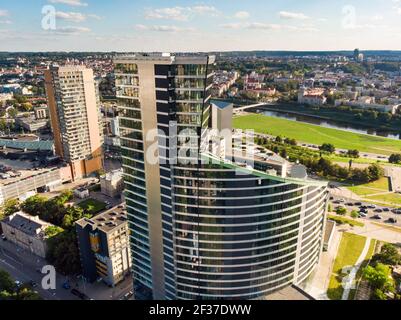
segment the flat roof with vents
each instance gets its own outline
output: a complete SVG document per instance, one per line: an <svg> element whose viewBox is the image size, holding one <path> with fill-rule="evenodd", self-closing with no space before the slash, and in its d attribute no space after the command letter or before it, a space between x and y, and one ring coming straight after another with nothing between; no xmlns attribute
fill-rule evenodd
<svg viewBox="0 0 401 320"><path fill-rule="evenodd" d="M115 207L96 216L90 219L81 219L75 223L79 225L84 229L89 223L93 230L97 229L101 230L106 233L107 233L127 222L127 214L124 208Z"/></svg>

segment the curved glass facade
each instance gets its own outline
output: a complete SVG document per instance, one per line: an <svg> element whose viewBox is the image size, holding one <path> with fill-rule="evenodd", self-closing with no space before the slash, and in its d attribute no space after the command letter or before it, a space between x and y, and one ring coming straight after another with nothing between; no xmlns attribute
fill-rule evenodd
<svg viewBox="0 0 401 320"><path fill-rule="evenodd" d="M220 171L210 170L206 165L199 168L177 167L173 169L174 186L174 225L177 295L179 299L257 299L296 282L300 282L310 274L320 256L327 195L325 186L311 186L276 180L272 177L263 177L252 175L238 175L235 169L226 168L222 165Z"/></svg>
<svg viewBox="0 0 401 320"><path fill-rule="evenodd" d="M301 282L309 276L318 262L322 248L324 222L327 199L327 189L324 183L312 181L281 178L253 170L244 169L223 161L204 164L199 147L203 138L202 130L211 126L210 89L213 77L213 63L209 57L153 58L146 56L141 58L121 59L115 64L118 72L117 89L120 111L121 141L126 190L125 192L131 231L131 240L135 282L149 288L154 299L260 299L275 291L292 284ZM166 161L156 164L148 164L146 157L149 145L144 139L152 125L167 136L167 145L162 145L159 139L159 158ZM195 138L199 143L191 147L196 152L173 157L170 152L172 133L171 121L175 122L178 130L191 129L191 133L186 136L179 136L175 143L179 148ZM154 92L150 93L148 76L154 77ZM180 160L195 160L190 164L182 165ZM157 114L153 117L148 115L152 110ZM149 62L154 63L151 70Z"/></svg>

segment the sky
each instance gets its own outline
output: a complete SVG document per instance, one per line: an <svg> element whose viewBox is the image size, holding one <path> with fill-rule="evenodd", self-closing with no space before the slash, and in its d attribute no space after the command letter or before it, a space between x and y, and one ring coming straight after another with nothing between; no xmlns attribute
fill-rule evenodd
<svg viewBox="0 0 401 320"><path fill-rule="evenodd" d="M401 50L401 0L339 0L333 1L319 0L185 0L8 0L0 0L0 51L160 51L165 52L192 51L273 50L352 50L357 47L363 50Z"/></svg>

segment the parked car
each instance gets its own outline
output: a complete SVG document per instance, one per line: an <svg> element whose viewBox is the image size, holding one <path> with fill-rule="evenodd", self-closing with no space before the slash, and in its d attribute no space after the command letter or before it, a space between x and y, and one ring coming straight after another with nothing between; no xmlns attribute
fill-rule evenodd
<svg viewBox="0 0 401 320"><path fill-rule="evenodd" d="M372 205L368 205L367 208L372 209L376 209L376 205L370 204Z"/></svg>
<svg viewBox="0 0 401 320"><path fill-rule="evenodd" d="M33 280L30 281L30 286L33 288L35 288L39 285Z"/></svg>
<svg viewBox="0 0 401 320"><path fill-rule="evenodd" d="M382 213L384 211L381 209L375 209L374 212L378 213Z"/></svg>
<svg viewBox="0 0 401 320"><path fill-rule="evenodd" d="M385 212L389 212L391 210L388 208L383 208L384 213Z"/></svg>
<svg viewBox="0 0 401 320"><path fill-rule="evenodd" d="M388 222L393 224L397 223L397 219L391 218L390 219L389 217Z"/></svg>
<svg viewBox="0 0 401 320"><path fill-rule="evenodd" d="M358 202L354 203L354 206L362 206L362 203L361 202Z"/></svg>
<svg viewBox="0 0 401 320"><path fill-rule="evenodd" d="M359 214L359 218L366 218L367 216L367 214L363 212L360 212Z"/></svg>
<svg viewBox="0 0 401 320"><path fill-rule="evenodd" d="M372 219L378 220L382 220L382 217L379 215L377 214L373 216Z"/></svg>
<svg viewBox="0 0 401 320"><path fill-rule="evenodd" d="M71 291L71 295L72 294L76 296L82 300L90 300L90 298L85 294L76 289L72 289Z"/></svg>
<svg viewBox="0 0 401 320"><path fill-rule="evenodd" d="M6 241L7 239L5 235L3 234L2 233L1 237L3 241Z"/></svg>

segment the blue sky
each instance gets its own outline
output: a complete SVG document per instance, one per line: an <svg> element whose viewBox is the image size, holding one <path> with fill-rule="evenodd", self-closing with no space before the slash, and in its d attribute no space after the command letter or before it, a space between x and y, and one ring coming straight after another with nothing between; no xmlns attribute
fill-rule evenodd
<svg viewBox="0 0 401 320"><path fill-rule="evenodd" d="M336 1L312 0L207 0L199 1L147 0L0 0L0 51L174 51L251 50L351 50L357 47L364 49L384 49L401 50L401 0L340 0Z"/></svg>

